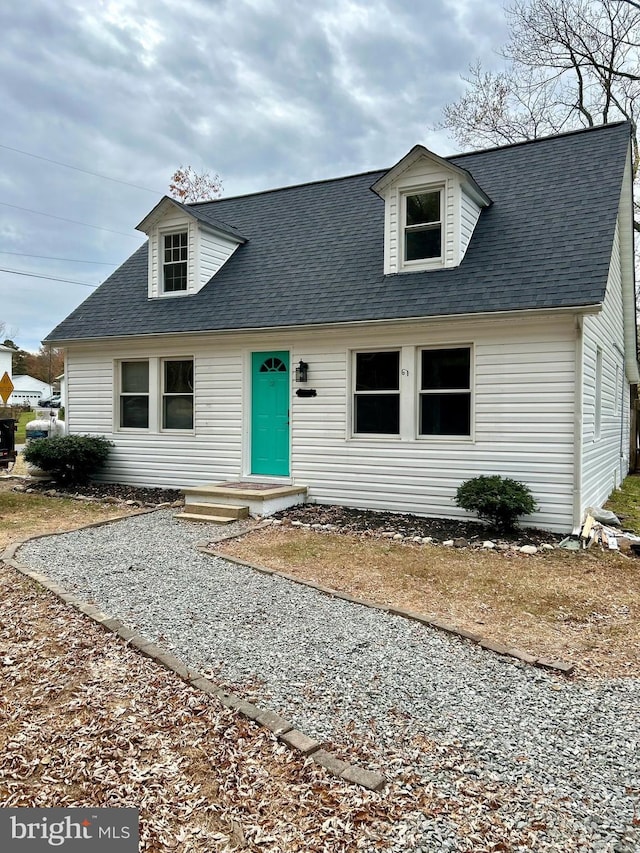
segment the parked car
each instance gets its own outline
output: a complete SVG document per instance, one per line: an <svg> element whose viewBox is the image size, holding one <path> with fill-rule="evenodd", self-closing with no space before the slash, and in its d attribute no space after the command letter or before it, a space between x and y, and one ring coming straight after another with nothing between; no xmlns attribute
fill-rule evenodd
<svg viewBox="0 0 640 853"><path fill-rule="evenodd" d="M61 405L61 394L53 394L50 398L38 400L38 406L44 408L59 408Z"/></svg>

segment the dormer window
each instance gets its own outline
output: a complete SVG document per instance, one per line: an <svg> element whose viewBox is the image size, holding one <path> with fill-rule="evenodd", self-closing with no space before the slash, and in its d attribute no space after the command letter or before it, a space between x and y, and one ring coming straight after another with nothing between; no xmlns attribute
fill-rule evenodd
<svg viewBox="0 0 640 853"><path fill-rule="evenodd" d="M491 200L475 181L469 172L452 162L442 158L422 146L415 146L412 150L373 184L371 188L385 202L384 239L384 274L389 275L450 269L459 266L463 260L482 210L490 206Z"/></svg>
<svg viewBox="0 0 640 853"><path fill-rule="evenodd" d="M438 190L404 195L404 259L405 263L428 260L440 260L442 253L442 191Z"/></svg>
<svg viewBox="0 0 640 853"><path fill-rule="evenodd" d="M163 279L163 293L169 293L186 291L188 284L187 262L188 258L188 231L176 232L178 233L165 234L163 238L164 246Z"/></svg>
<svg viewBox="0 0 640 853"><path fill-rule="evenodd" d="M218 219L211 209L219 202L195 206L187 205L165 196L142 221L136 228L149 236L148 267L148 298L179 297L197 294L232 256L237 249L248 241L234 227Z"/></svg>

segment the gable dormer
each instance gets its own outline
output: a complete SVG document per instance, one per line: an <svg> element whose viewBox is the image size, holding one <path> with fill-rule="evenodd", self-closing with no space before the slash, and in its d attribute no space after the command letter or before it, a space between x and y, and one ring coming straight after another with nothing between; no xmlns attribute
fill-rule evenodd
<svg viewBox="0 0 640 853"><path fill-rule="evenodd" d="M418 144L371 187L385 202L384 273L389 274L457 267L461 262L482 209L492 202L468 172Z"/></svg>
<svg viewBox="0 0 640 853"><path fill-rule="evenodd" d="M196 207L185 205L166 195L136 228L149 236L148 275L148 298L187 296L196 293L208 282L246 239L231 226L217 219L209 213L206 207Z"/></svg>

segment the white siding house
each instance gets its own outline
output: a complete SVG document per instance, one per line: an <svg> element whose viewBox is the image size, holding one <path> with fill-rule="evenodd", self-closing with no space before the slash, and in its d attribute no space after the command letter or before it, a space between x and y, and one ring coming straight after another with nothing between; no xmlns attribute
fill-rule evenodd
<svg viewBox="0 0 640 853"><path fill-rule="evenodd" d="M6 372L11 380L12 375L12 350L4 345L0 345L0 380Z"/></svg>
<svg viewBox="0 0 640 853"><path fill-rule="evenodd" d="M250 407L242 396L250 381L250 353L256 351L289 350L292 365L302 359L309 364L309 381L319 396L305 399L295 395L298 385L292 380L290 482L305 484L314 501L434 515L464 516L451 499L461 481L489 470L527 482L541 508L530 522L548 529L569 529L572 525L575 357L577 340L574 317L529 319L505 317L497 330L491 319L424 324L391 324L387 327L350 330L318 329L314 335L303 332L194 336L189 340L159 341L155 344L117 342L110 353L103 345L87 345L69 352L69 428L72 432L104 434L118 443L107 477L112 481L177 488L252 476L247 451L250 435ZM160 360L187 357L194 358L195 429L187 435L170 433L123 433L114 422L113 389L114 362L142 357ZM473 349L473 433L467 438L416 437L416 375L422 347L470 345ZM401 384L400 436L391 438L355 436L352 432L352 353L382 348L399 350L403 372ZM533 360L540 366L534 374L530 371Z"/></svg>
<svg viewBox="0 0 640 853"><path fill-rule="evenodd" d="M588 506L602 503L628 471L630 386L637 383L628 127L620 124L446 160L417 146L392 169L189 207L165 199L140 226L150 235L148 252L138 252L48 337L65 348L69 432L103 434L116 444L104 478L137 485L181 488L237 480L306 486L309 501L447 517L468 517L455 503L455 491L464 480L482 474L500 474L527 483L539 507L526 523L561 532L576 527ZM162 255L166 233L189 235L181 262L171 300L162 298ZM296 366L308 371L296 379Z"/></svg>
<svg viewBox="0 0 640 853"><path fill-rule="evenodd" d="M14 389L8 401L8 405L23 405L36 406L40 399L51 397L52 391L52 385L27 375L15 375L13 378Z"/></svg>

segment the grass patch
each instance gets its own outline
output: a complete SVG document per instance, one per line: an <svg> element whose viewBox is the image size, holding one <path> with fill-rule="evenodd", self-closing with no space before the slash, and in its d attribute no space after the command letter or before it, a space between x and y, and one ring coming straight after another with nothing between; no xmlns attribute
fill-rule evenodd
<svg viewBox="0 0 640 853"><path fill-rule="evenodd" d="M612 510L620 519L624 528L630 530L639 535L640 535L640 476L634 474L626 477L620 489L613 492L606 504L606 508Z"/></svg>
<svg viewBox="0 0 640 853"><path fill-rule="evenodd" d="M12 491L12 481L0 482L0 550L4 549L10 542L37 534L62 532L95 522L121 517L131 514L131 510L123 511L122 507L94 502L83 502L70 499L49 497Z"/></svg>
<svg viewBox="0 0 640 853"><path fill-rule="evenodd" d="M19 415L17 425L17 430L15 438L15 444L24 444L26 440L26 424L35 419L35 413L31 411L27 412L23 412Z"/></svg>

